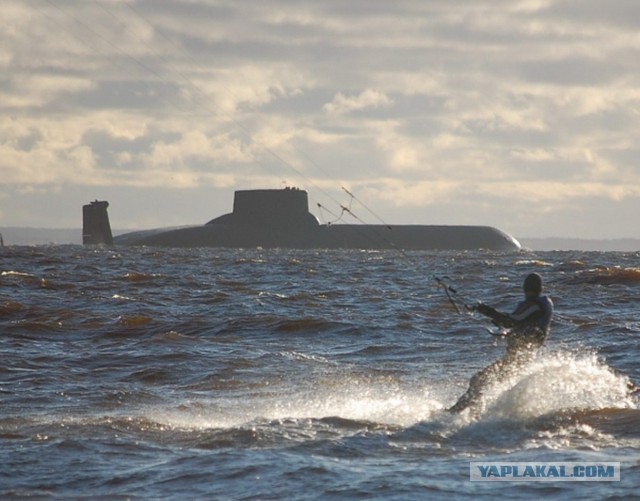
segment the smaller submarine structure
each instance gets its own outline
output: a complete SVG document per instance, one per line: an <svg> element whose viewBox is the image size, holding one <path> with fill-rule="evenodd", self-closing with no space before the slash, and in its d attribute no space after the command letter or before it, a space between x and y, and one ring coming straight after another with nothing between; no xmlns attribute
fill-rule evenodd
<svg viewBox="0 0 640 501"><path fill-rule="evenodd" d="M83 244L88 245L113 245L113 238L109 220L107 213L108 201L95 201L83 206L83 225L82 236Z"/></svg>
<svg viewBox="0 0 640 501"><path fill-rule="evenodd" d="M108 203L96 201L83 208L83 241L87 244L180 247L274 248L311 249L349 249L458 250L468 250L515 251L520 249L520 244L514 237L496 228L487 226L407 225L320 224L315 216L308 211L308 192L295 188L242 190L234 192L233 212L218 217L202 225L131 232L112 237L107 211Z"/></svg>

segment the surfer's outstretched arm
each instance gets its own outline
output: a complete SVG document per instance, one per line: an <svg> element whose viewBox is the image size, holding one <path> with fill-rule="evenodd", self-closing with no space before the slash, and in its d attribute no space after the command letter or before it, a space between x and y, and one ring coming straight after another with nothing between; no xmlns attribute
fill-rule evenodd
<svg viewBox="0 0 640 501"><path fill-rule="evenodd" d="M513 318L509 315L498 311L494 308L483 303L478 303L474 309L479 313L491 319L495 325L499 327L508 328L513 327L516 323Z"/></svg>

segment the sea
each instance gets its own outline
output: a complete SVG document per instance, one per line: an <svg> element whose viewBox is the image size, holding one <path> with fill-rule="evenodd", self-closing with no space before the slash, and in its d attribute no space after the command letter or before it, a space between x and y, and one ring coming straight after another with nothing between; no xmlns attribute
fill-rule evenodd
<svg viewBox="0 0 640 501"><path fill-rule="evenodd" d="M429 252L325 250L119 248L52 245L0 247L0 499L497 499L638 499L640 495L640 412L633 386L640 383L640 252ZM472 374L504 355L505 343L494 325L466 308L480 301L509 312L522 297L522 278L532 271L541 274L556 308L551 334L537 358L504 381L488 386L480 407L454 415L446 411L466 389ZM545 478L470 480L473 462L505 464L619 464L619 479Z"/></svg>

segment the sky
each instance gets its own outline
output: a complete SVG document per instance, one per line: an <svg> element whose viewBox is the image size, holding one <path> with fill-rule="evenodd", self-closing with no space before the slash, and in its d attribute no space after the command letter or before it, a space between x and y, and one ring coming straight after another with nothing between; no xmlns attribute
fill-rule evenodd
<svg viewBox="0 0 640 501"><path fill-rule="evenodd" d="M107 200L113 229L137 229L204 223L231 210L234 190L293 186L308 190L311 211L322 222L336 222L343 206L352 208L340 221L354 223L491 225L519 237L623 238L639 236L640 189L640 2L631 0L91 0L1 0L0 19L0 227L80 228L82 205L96 199Z"/></svg>

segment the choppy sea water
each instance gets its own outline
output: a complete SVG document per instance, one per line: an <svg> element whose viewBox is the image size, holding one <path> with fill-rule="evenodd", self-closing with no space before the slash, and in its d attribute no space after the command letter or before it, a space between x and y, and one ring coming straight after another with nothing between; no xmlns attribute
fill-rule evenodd
<svg viewBox="0 0 640 501"><path fill-rule="evenodd" d="M523 252L508 254L477 252L390 252L118 248L50 247L6 247L0 253L0 498L73 498L77 497L219 499L395 498L399 499L478 498L622 498L640 493L640 413L637 399L627 389L629 382L640 383L639 343L640 253ZM445 275L466 302L480 300L507 311L521 298L520 280L532 270L542 274L557 310L548 344L533 365L506 382L489 389L481 412L451 415L445 411L463 392L473 373L504 354L504 343L489 334L484 319L456 312L432 277ZM621 462L621 482L469 482L469 461L548 462Z"/></svg>

